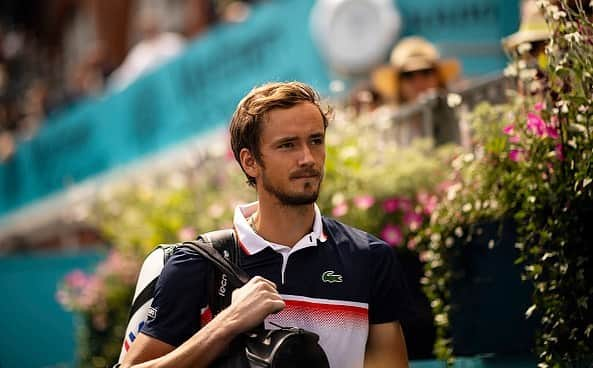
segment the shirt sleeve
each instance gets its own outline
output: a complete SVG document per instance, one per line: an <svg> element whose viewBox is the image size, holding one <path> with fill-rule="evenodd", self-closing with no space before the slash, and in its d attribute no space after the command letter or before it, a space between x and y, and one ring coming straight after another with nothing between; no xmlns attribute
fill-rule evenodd
<svg viewBox="0 0 593 368"><path fill-rule="evenodd" d="M155 288L154 299L151 306L151 312L141 332L173 346L179 346L199 330L200 326L200 312L207 304L207 282L210 266L206 260L194 251L186 248L178 248L165 264Z"/></svg>
<svg viewBox="0 0 593 368"><path fill-rule="evenodd" d="M409 307L409 295L401 264L399 263L394 250L388 245L377 238L371 237L369 246L370 254L370 272L371 291L369 307L369 323L376 324L404 320L404 315Z"/></svg>

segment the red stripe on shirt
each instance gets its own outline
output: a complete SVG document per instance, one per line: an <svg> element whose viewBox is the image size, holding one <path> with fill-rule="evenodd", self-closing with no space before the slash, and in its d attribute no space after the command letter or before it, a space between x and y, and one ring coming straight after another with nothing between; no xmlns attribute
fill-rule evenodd
<svg viewBox="0 0 593 368"><path fill-rule="evenodd" d="M306 301L285 300L286 305L287 309L293 309L306 310L312 312L333 314L346 315L351 317L364 318L368 318L368 311L366 308L354 306L346 305L341 305L318 303Z"/></svg>

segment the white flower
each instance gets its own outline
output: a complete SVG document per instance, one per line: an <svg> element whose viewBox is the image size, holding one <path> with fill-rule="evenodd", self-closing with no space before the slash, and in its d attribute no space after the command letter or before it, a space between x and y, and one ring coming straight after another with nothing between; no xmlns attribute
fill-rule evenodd
<svg viewBox="0 0 593 368"><path fill-rule="evenodd" d="M334 93L340 93L344 91L345 87L345 85L343 81L341 80L334 80L330 82L330 84L329 89Z"/></svg>
<svg viewBox="0 0 593 368"><path fill-rule="evenodd" d="M546 8L550 5L549 0L537 0L536 3L540 8Z"/></svg>
<svg viewBox="0 0 593 368"><path fill-rule="evenodd" d="M581 114L577 114L576 118L577 122L581 123L585 122L585 117Z"/></svg>
<svg viewBox="0 0 593 368"><path fill-rule="evenodd" d="M513 63L514 64L510 64L504 69L503 73L505 77L516 77L517 75L517 66Z"/></svg>
<svg viewBox="0 0 593 368"><path fill-rule="evenodd" d="M345 202L345 197L343 193L339 192L333 195L331 199L331 202L333 206L337 206Z"/></svg>
<svg viewBox="0 0 593 368"><path fill-rule="evenodd" d="M532 49L532 47L531 43L527 42L523 43L521 43L517 48L518 53L522 55L528 52Z"/></svg>
<svg viewBox="0 0 593 368"><path fill-rule="evenodd" d="M488 247L489 249L493 249L495 245L495 241L492 239L491 238L488 242Z"/></svg>
<svg viewBox="0 0 593 368"><path fill-rule="evenodd" d="M462 228L458 226L458 227L455 228L454 232L457 237L461 237L463 236L463 232Z"/></svg>
<svg viewBox="0 0 593 368"><path fill-rule="evenodd" d="M566 13L563 11L559 10L559 7L555 5L551 5L547 7L547 14L555 20L559 20L560 18L564 18L566 17Z"/></svg>
<svg viewBox="0 0 593 368"><path fill-rule="evenodd" d="M536 77L537 73L537 70L535 69L524 69L519 72L519 78L524 81L532 80Z"/></svg>
<svg viewBox="0 0 593 368"><path fill-rule="evenodd" d="M462 97L458 94L454 93L449 93L447 96L447 103L450 108L454 108L460 105L462 101Z"/></svg>
<svg viewBox="0 0 593 368"><path fill-rule="evenodd" d="M519 70L526 69L527 65L526 61L524 60L520 60L517 64L517 66Z"/></svg>
<svg viewBox="0 0 593 368"><path fill-rule="evenodd" d="M568 113L568 101L562 100L556 103L557 106L560 107L560 111L565 114Z"/></svg>
<svg viewBox="0 0 593 368"><path fill-rule="evenodd" d="M343 160L348 160L346 159L354 158L358 156L358 149L354 146L348 146L346 147L340 151L339 157Z"/></svg>
<svg viewBox="0 0 593 368"><path fill-rule="evenodd" d="M582 39L582 35L577 32L572 32L574 33L571 33L564 35L564 38L568 41L572 43L580 43Z"/></svg>

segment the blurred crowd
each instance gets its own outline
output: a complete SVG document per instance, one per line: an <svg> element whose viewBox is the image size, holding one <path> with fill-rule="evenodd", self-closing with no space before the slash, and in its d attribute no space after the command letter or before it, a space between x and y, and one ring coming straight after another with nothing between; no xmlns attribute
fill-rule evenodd
<svg viewBox="0 0 593 368"><path fill-rule="evenodd" d="M78 102L87 98L103 94L107 91L123 89L137 78L178 54L190 40L197 38L216 23L245 21L254 0L88 0L84 1L68 0L28 1L4 0L0 6L0 163L10 158L15 151L18 142L32 138L49 115L72 107Z"/></svg>
<svg viewBox="0 0 593 368"><path fill-rule="evenodd" d="M249 15L250 7L256 0L87 0L83 1L69 0L28 1L6 0L0 6L0 162L7 160L15 151L17 142L32 138L50 114L69 108L84 99L123 89L140 76L175 56L193 39L197 38L215 24L223 22L243 22ZM442 59L435 45L422 37L413 36L400 39L392 49L388 63L372 70L369 76L351 89L347 103L357 112L389 109L393 111L437 95L446 95L454 84L463 85L461 65L457 59ZM532 45L526 55L532 55L535 62L544 55L545 40L548 36L548 29L542 13L534 0L522 0L522 29L502 42L507 53L523 51L519 46L526 43ZM426 136L426 122L417 117L401 128L405 130L399 133L407 141L419 136ZM452 129L435 126L433 131L446 141L459 141L459 134L445 131Z"/></svg>

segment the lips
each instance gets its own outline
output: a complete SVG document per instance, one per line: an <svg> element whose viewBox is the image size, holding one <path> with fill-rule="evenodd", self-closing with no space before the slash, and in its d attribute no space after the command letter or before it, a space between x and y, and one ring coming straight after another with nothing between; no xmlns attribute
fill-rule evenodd
<svg viewBox="0 0 593 368"><path fill-rule="evenodd" d="M304 171L306 172L300 171L302 172L297 172L292 174L290 177L290 179L305 179L318 178L320 177L320 173L317 171Z"/></svg>

